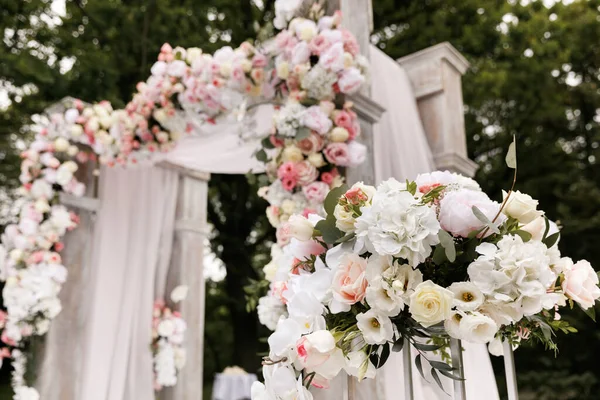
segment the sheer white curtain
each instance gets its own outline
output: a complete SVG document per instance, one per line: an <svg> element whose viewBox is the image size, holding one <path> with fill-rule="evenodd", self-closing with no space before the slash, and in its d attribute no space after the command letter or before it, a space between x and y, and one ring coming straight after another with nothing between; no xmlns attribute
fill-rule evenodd
<svg viewBox="0 0 600 400"><path fill-rule="evenodd" d="M95 236L96 243L93 270L88 291L91 299L83 350L83 377L78 398L88 400L154 399L153 385L152 360L150 351L152 310L155 297L155 281L164 282L171 251L178 179L177 172L151 167L147 168L127 169L115 168L102 170L101 189L101 208Z"/></svg>

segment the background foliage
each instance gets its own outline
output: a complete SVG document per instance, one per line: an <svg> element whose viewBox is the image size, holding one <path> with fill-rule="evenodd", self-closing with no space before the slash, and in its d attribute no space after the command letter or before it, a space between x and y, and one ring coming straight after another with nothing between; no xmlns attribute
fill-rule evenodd
<svg viewBox="0 0 600 400"><path fill-rule="evenodd" d="M567 5L550 1L478 0L378 0L374 2L375 23L374 42L394 59L442 41L450 41L473 65L463 80L468 143L471 157L481 165L477 178L485 190L498 198L511 179L502 158L513 134L517 134L520 162L518 188L539 199L541 208L564 226L560 249L576 258L585 258L600 267L600 171L598 166L600 130L600 0L579 0ZM136 82L146 78L162 43L203 48L207 52L270 32L273 0L106 0L100 1L68 0L62 16L56 14L57 1L30 0L26 1L0 0L0 26L3 37L0 49L0 91L7 96L0 111L0 183L3 197L18 181L18 148L27 137L32 115L68 94L90 102L108 99L118 108L130 98ZM243 285L259 275L273 234L264 217L264 204L255 194L257 183L240 176L212 176L208 212L214 227L211 246L228 271L225 281L208 283L205 381L209 385L213 374L234 363L252 371L260 366L256 352L264 350L258 340L265 332L259 330L256 315L244 311ZM600 330L577 310L564 316L582 331L577 335L558 338L562 351L557 358L539 348L522 349L516 353L521 399L595 399L600 391L600 373L594 356L600 353ZM6 366L0 371L6 382L9 370Z"/></svg>

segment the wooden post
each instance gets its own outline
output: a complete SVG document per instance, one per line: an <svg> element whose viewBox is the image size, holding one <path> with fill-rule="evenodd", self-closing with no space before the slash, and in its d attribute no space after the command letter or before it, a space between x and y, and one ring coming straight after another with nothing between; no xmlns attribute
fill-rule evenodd
<svg viewBox="0 0 600 400"><path fill-rule="evenodd" d="M518 400L519 396L518 395L516 373L514 357L512 345L507 341L503 341L503 352L504 360L505 374L507 385L508 400Z"/></svg>
<svg viewBox="0 0 600 400"><path fill-rule="evenodd" d="M469 63L453 46L445 42L420 51L397 60L406 70L412 83L417 100L421 118L434 159L436 168L442 170L448 170L468 176L473 176L477 168L477 164L468 159L467 153L461 79L462 75L468 70Z"/></svg>
<svg viewBox="0 0 600 400"><path fill-rule="evenodd" d="M164 163L159 166L177 170L180 174L179 190L176 213L175 232L170 267L167 279L165 295L167 299L173 288L180 285L187 285L189 289L187 298L179 305L179 309L187 324L184 347L186 351L187 359L185 366L179 375L177 385L172 388L165 388L159 398L166 400L201 400L203 395L204 315L205 317L205 285L203 265L207 222L207 195L209 174L190 170L170 164Z"/></svg>
<svg viewBox="0 0 600 400"><path fill-rule="evenodd" d="M459 376L464 378L463 351L461 341L452 337L450 340L450 346L452 361L452 367L456 369ZM466 391L465 380L453 380L453 389L454 394L453 399L456 400L466 400Z"/></svg>

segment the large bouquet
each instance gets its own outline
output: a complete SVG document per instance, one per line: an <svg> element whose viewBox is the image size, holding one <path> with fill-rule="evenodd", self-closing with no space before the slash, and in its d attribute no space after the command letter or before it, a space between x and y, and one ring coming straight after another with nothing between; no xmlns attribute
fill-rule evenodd
<svg viewBox="0 0 600 400"><path fill-rule="evenodd" d="M490 351L496 352L500 343L507 341L514 346L525 340L536 339L556 350L552 337L555 331L575 331L558 314L559 307L577 304L585 310L591 310L600 293L597 275L587 260L576 262L561 256L557 246L559 235L557 227L547 219L530 196L513 190L505 194L502 204L491 200L473 180L456 174L440 171L418 176L415 181L399 182L391 178L376 188L361 183L332 190L325 201L326 219L316 215L291 217L287 226L293 241L278 273L287 273L289 278L278 293L288 307L269 339L270 351L264 370L266 385L255 384L253 399L280 399L293 392L300 398L311 398L307 386L323 387L342 370L361 379L374 376L377 368L383 365L392 350L399 350L408 342L417 349L416 364L420 371L428 364L435 381L440 382L438 374L459 379L452 366L429 355L443 349L450 337L474 343L490 343ZM513 157L508 157L509 165L516 167Z"/></svg>

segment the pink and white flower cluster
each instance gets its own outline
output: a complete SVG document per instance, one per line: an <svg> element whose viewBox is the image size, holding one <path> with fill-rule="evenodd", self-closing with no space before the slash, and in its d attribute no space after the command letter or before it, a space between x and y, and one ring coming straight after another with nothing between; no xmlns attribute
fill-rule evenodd
<svg viewBox="0 0 600 400"><path fill-rule="evenodd" d="M167 307L163 299L157 299L154 305L152 327L152 343L154 379L154 387L157 392L164 387L176 386L177 380L177 374L185 366L186 358L186 352L183 346L187 326L181 315L178 311L172 311L171 308ZM188 290L186 286L179 286L172 291L171 296L172 303L177 303L185 299Z"/></svg>
<svg viewBox="0 0 600 400"><path fill-rule="evenodd" d="M473 180L448 172L437 172L418 176L414 182L385 181L376 188L359 182L348 189L337 189L330 194L336 201L335 207L327 210L328 217L292 215L287 222L290 242L269 267L273 296L279 296L285 306L269 339L270 354L265 363L266 386L256 385L253 399L257 399L273 390L272 374L277 373L296 377L307 386L323 387L342 370L358 378L373 377L389 353L391 344L403 341L422 346L422 337L450 337L476 343L490 343L491 352L504 340L516 344L533 336L544 337L541 330L566 328L557 311L568 303L589 310L600 297L598 276L587 261L574 262L569 258L561 256L557 246L558 230L537 207L537 201L518 191L506 195L502 205L490 199ZM308 396L291 381L287 388L300 396ZM422 357L432 350L417 346Z"/></svg>

